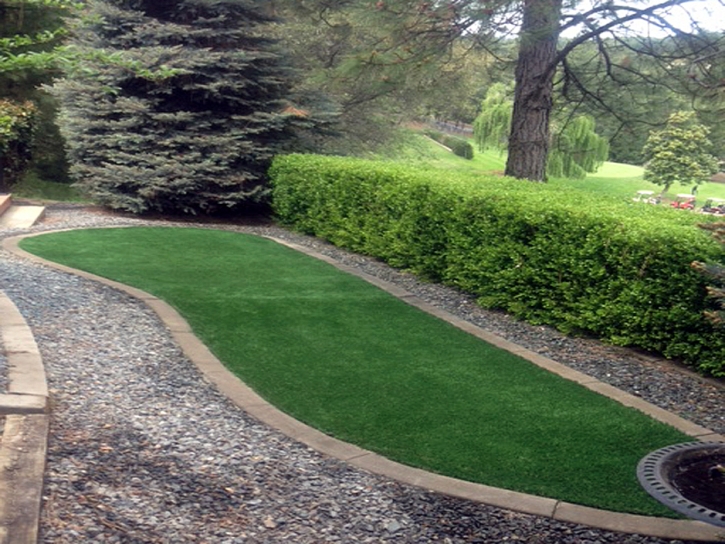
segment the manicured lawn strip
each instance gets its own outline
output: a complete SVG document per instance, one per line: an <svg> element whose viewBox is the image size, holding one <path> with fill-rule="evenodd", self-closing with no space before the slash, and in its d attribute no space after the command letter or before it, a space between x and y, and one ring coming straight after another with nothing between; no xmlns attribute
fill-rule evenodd
<svg viewBox="0 0 725 544"><path fill-rule="evenodd" d="M131 228L87 230L49 234L24 240L21 247L46 258L144 289L174 305L188 320L198 335L231 369L269 401L299 419L337 437L402 462L463 479L613 510L656 515L671 514L639 488L634 471L638 460L649 451L690 438L639 413L546 372L524 360L489 345L402 302L355 277L271 241L248 235L203 229Z"/></svg>

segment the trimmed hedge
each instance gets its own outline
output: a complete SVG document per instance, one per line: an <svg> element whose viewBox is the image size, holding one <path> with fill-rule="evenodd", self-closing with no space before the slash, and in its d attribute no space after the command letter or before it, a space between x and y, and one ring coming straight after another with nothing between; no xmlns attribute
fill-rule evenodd
<svg viewBox="0 0 725 544"><path fill-rule="evenodd" d="M434 140L449 148L454 154L465 159L472 160L474 156L474 152L472 144L466 139L446 134L439 131L431 130L426 130L424 134Z"/></svg>
<svg viewBox="0 0 725 544"><path fill-rule="evenodd" d="M725 376L725 336L703 317L703 311L714 306L706 295L705 279L689 265L694 261L723 262L722 247L695 225L704 218L652 206L638 206L570 190L565 194L547 184L537 184L508 178L447 176L392 163L310 155L290 155L276 158L270 171L274 210L281 223L360 253L371 255L433 281L445 283L476 295L482 307L502 310L531 323L552 325L567 333L595 336L618 345L637 347L679 359L713 376Z"/></svg>

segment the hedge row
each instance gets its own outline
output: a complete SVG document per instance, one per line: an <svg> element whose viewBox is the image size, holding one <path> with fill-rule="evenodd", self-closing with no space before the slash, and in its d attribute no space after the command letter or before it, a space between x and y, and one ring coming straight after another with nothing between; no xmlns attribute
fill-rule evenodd
<svg viewBox="0 0 725 544"><path fill-rule="evenodd" d="M457 156L470 160L474 158L474 152L472 144L466 139L446 134L442 132L430 129L423 132L425 135L447 147Z"/></svg>
<svg viewBox="0 0 725 544"><path fill-rule="evenodd" d="M277 158L270 171L275 213L282 223L360 253L371 255L428 279L450 285L476 295L483 307L502 310L534 324L548 324L568 333L595 336L618 345L638 347L681 360L710 375L725 376L725 335L703 317L703 311L714 305L707 299L704 278L689 266L693 261L723 261L722 248L706 233L696 227L697 216L661 208L611 201L577 192L563 193L548 185L495 177L456 177L390 163L309 155L290 155Z"/></svg>

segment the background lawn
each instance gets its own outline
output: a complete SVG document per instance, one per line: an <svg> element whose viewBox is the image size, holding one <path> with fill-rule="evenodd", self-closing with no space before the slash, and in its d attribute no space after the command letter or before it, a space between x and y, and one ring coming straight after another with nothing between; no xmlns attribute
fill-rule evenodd
<svg viewBox="0 0 725 544"><path fill-rule="evenodd" d="M506 155L494 150L481 152L475 149L473 160L462 159L429 139L417 134L417 138L411 138L407 147L398 151L399 160L409 164L447 171L478 175L495 173L502 174L505 168ZM596 173L590 174L584 179L579 180L565 179L552 179L548 182L563 189L575 189L630 202L638 190L651 190L658 194L662 191L662 187L643 181L643 167L631 165L607 162ZM697 208L701 207L707 198L725 198L725 183L706 183L699 188L697 199ZM670 188L664 199L668 203L679 193L690 193L691 188L677 185Z"/></svg>

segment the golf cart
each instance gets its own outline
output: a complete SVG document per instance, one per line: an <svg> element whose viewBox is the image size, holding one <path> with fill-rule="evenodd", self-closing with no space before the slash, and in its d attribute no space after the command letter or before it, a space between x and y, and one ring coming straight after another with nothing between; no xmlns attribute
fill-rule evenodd
<svg viewBox="0 0 725 544"><path fill-rule="evenodd" d="M638 190L636 196L632 200L635 202L642 202L655 205L660 203L660 196L653 196L655 191L647 190Z"/></svg>
<svg viewBox="0 0 725 544"><path fill-rule="evenodd" d="M678 209L693 210L695 206L695 202L696 198L694 194L677 194L675 200L672 201L671 206L674 208Z"/></svg>
<svg viewBox="0 0 725 544"><path fill-rule="evenodd" d="M713 215L725 215L725 199L715 198L708 198L705 203L700 210L701 213Z"/></svg>

